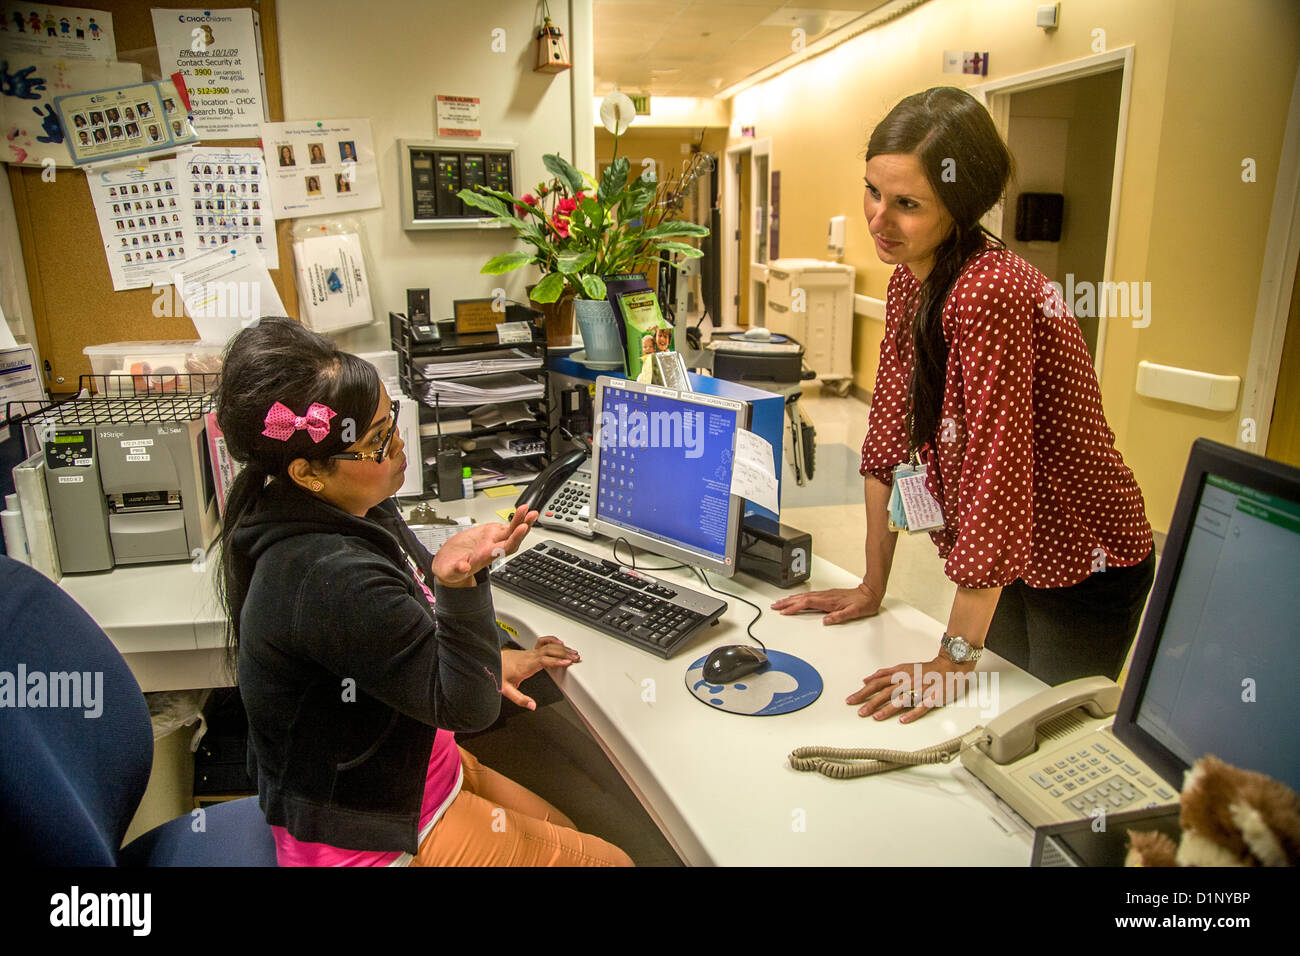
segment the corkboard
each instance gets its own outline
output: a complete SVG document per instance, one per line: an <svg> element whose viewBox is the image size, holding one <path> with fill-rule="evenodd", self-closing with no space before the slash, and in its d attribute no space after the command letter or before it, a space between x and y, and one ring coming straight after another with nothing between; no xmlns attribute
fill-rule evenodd
<svg viewBox="0 0 1300 956"><path fill-rule="evenodd" d="M154 316L155 295L150 288L114 292L86 176L79 168L59 168L52 182L42 180L42 168L10 166L8 170L40 352L49 367L45 385L54 395L76 392L79 375L91 373L90 363L81 351L85 346L122 341L195 339L199 336L190 318ZM88 0L86 5L112 13L119 60L141 63L145 81L161 78L151 13L152 8L252 8L258 12L267 92L267 111L270 122L283 121L275 0L205 0L201 3L155 0ZM277 222L277 238L281 268L270 273L288 315L298 318L298 302L292 274L291 220ZM258 146L258 139L204 140L199 145Z"/></svg>

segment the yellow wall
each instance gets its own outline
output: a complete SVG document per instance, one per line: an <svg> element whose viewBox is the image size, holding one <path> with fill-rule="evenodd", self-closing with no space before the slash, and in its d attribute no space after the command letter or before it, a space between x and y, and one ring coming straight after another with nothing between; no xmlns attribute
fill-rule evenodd
<svg viewBox="0 0 1300 956"><path fill-rule="evenodd" d="M681 152L682 144L691 145L702 142L702 150L721 156L726 144L727 132L726 127L706 128L673 128L653 127L639 128L635 125L619 138L617 146L619 156L628 157L630 165L629 176L639 177L646 168L646 160L653 160L657 177L662 180L667 178L680 179L688 155ZM595 155L598 168L609 162L614 154L614 138L604 127L595 130ZM693 216L688 212L686 217L707 224L702 208ZM651 286L657 288L658 275L656 270L650 270L648 280ZM687 240L694 245L698 245L698 240Z"/></svg>
<svg viewBox="0 0 1300 956"><path fill-rule="evenodd" d="M944 49L988 50L992 67L989 82L1095 54L1094 28L1104 30L1106 50L1133 44L1135 51L1113 279L1152 283L1151 326L1135 330L1127 319L1109 319L1101 382L1106 415L1146 497L1148 514L1156 530L1167 530L1189 446L1200 435L1232 443L1240 412L1212 413L1137 396L1134 388L1139 360L1244 377L1281 141L1300 52L1300 7L1291 0L1246 0L1226 6L1211 0L1076 0L1062 5L1061 28L1048 34L1033 25L1037 0L932 0L911 13L737 95L733 102L733 129L754 124L758 137L772 139L772 168L782 172L782 255L823 257L827 218L842 213L850 218L844 262L857 267L857 292L883 298L891 269L877 260L861 214L862 160L870 128L902 97L938 84L968 88L986 79L941 72ZM883 323L858 317L854 344L856 384L872 387ZM1241 161L1246 156L1257 160L1256 183L1241 182Z"/></svg>
<svg viewBox="0 0 1300 956"><path fill-rule="evenodd" d="M651 128L639 129L635 125L618 139L618 155L628 157L630 164L630 176L641 176L646 158L655 161L658 178L680 177L684 163L689 157L681 151L681 145L699 142L704 133L703 151L721 154L726 144L726 128ZM603 128L595 130L595 157L598 165L608 163L613 153L613 136Z"/></svg>

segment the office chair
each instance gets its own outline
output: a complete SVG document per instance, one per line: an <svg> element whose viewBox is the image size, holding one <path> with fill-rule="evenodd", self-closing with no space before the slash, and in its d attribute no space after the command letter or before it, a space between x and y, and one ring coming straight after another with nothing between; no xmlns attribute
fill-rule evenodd
<svg viewBox="0 0 1300 956"><path fill-rule="evenodd" d="M47 866L276 866L274 840L255 797L224 803L159 826L122 848L122 840L147 786L153 759L152 727L144 695L122 657L98 625L71 597L37 570L0 555L0 728L0 841L8 859Z"/></svg>

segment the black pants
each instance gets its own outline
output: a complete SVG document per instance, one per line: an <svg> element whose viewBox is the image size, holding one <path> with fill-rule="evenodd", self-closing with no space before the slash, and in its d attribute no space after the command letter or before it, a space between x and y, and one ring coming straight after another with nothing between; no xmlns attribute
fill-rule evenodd
<svg viewBox="0 0 1300 956"><path fill-rule="evenodd" d="M1052 686L1084 676L1103 675L1116 680L1138 628L1145 602L1154 580L1155 560L1154 551L1137 565L1099 570L1073 587L1035 589L1018 580L1003 589L984 646Z"/></svg>

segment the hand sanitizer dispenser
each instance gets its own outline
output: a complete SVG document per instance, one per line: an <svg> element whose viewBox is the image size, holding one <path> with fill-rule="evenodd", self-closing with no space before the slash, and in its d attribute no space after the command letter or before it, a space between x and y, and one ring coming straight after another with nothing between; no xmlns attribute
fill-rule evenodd
<svg viewBox="0 0 1300 956"><path fill-rule="evenodd" d="M829 219L828 248L836 257L843 257L845 249L846 216L836 216Z"/></svg>

